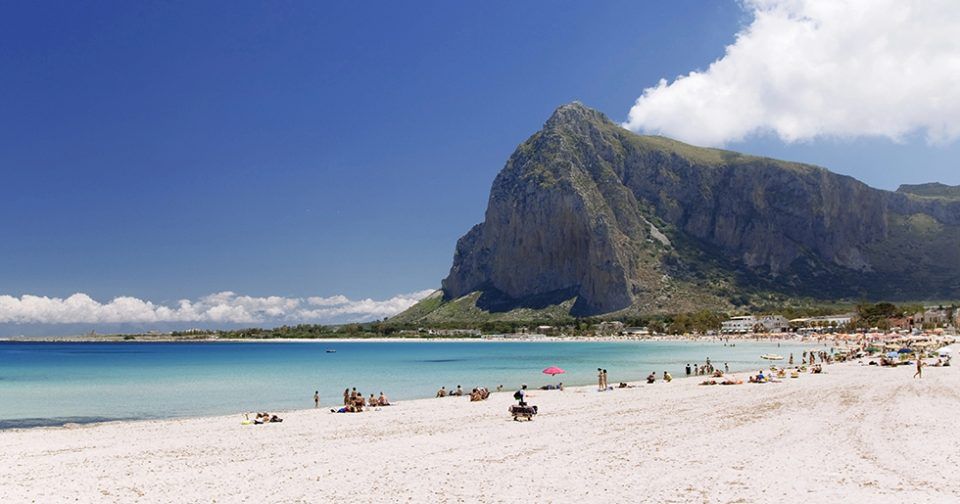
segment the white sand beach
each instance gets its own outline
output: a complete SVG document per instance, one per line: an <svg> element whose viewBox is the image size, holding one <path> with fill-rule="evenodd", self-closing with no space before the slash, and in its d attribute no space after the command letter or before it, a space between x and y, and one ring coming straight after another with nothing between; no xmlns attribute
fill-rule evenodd
<svg viewBox="0 0 960 504"><path fill-rule="evenodd" d="M505 409L514 401L509 393L495 394L486 402L470 403L466 397L411 401L361 414L331 414L329 408L282 413L284 423L243 427L240 415L192 419L109 423L89 426L0 431L0 494L5 502L500 502L522 500L532 502L956 502L960 493L960 439L955 422L960 413L960 375L955 368L926 368L923 380L912 379L913 367L883 368L843 364L826 367L825 373L772 384L729 386L698 386L695 378L600 393L593 390L535 391L531 403L539 405L540 414L532 423L512 422Z"/></svg>

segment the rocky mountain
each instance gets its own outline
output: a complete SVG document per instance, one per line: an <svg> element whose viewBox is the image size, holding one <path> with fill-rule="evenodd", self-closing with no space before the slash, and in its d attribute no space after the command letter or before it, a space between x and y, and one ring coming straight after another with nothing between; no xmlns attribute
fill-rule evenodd
<svg viewBox="0 0 960 504"><path fill-rule="evenodd" d="M903 186L896 192L874 189L855 179L814 166L692 146L663 137L635 135L596 111L575 102L558 108L541 129L517 148L493 183L485 219L459 240L449 275L442 283L442 299L435 295L430 311L419 307L418 319L444 318L444 305L468 303L472 310L493 314L561 307L572 315L681 312L703 308L722 309L763 299L943 299L960 297L960 197L960 188L940 185Z"/></svg>
<svg viewBox="0 0 960 504"><path fill-rule="evenodd" d="M952 199L960 199L960 186L951 186L939 183L928 183L926 184L911 185L905 184L900 186L896 192L903 193L919 196Z"/></svg>

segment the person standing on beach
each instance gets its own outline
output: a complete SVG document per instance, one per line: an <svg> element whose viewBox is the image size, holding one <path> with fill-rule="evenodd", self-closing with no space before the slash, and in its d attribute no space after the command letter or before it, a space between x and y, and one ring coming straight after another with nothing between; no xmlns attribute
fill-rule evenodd
<svg viewBox="0 0 960 504"><path fill-rule="evenodd" d="M729 373L729 368L728 363L725 363L724 366L724 374Z"/></svg>
<svg viewBox="0 0 960 504"><path fill-rule="evenodd" d="M314 396L315 408L319 408L319 394L316 390Z"/></svg>
<svg viewBox="0 0 960 504"><path fill-rule="evenodd" d="M602 373L603 381L603 389L605 389L606 390L609 386L607 370L603 369Z"/></svg>
<svg viewBox="0 0 960 504"><path fill-rule="evenodd" d="M685 372L686 370L686 375L689 376L691 375L691 366L688 362L688 364L686 364Z"/></svg>
<svg viewBox="0 0 960 504"><path fill-rule="evenodd" d="M604 388L604 378L603 371L601 368L597 368L598 374L598 390L603 390Z"/></svg>
<svg viewBox="0 0 960 504"><path fill-rule="evenodd" d="M919 354L917 356L916 371L914 375L913 374L913 378L921 378L922 380L922 372L923 362Z"/></svg>
<svg viewBox="0 0 960 504"><path fill-rule="evenodd" d="M522 407L528 406L526 400L527 394L527 385L523 383L521 387L514 395L515 399L518 400L518 405Z"/></svg>

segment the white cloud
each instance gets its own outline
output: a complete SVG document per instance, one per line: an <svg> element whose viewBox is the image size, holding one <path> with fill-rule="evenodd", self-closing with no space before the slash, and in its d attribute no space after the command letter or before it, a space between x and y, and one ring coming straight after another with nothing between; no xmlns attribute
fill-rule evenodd
<svg viewBox="0 0 960 504"><path fill-rule="evenodd" d="M128 323L141 324L175 322L246 323L282 322L286 323L321 322L336 319L367 320L392 316L406 309L433 291L424 290L398 296L379 301L371 299L351 300L345 296L294 298L276 296L260 297L243 296L227 291L209 295L195 300L181 300L174 306L165 306L131 297L119 297L102 304L81 292L65 298L25 295L18 297L0 294L0 323L27 324L60 324L75 323L108 324Z"/></svg>
<svg viewBox="0 0 960 504"><path fill-rule="evenodd" d="M662 134L700 145L722 145L754 134L772 132L787 142L823 137L883 136L898 141L915 131L924 134L930 143L948 143L960 135L960 13L956 0L744 0L744 6L753 13L753 21L737 34L735 42L726 48L725 54L703 71L695 71L646 89L631 110L624 126L635 131Z"/></svg>

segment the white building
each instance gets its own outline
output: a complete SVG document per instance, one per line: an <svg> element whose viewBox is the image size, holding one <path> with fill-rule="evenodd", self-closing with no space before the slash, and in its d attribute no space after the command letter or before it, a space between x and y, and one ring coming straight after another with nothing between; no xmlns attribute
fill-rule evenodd
<svg viewBox="0 0 960 504"><path fill-rule="evenodd" d="M789 321L780 315L766 315L759 318L757 322L764 327L766 332L770 332L774 333L785 332L789 329Z"/></svg>
<svg viewBox="0 0 960 504"><path fill-rule="evenodd" d="M823 324L833 327L842 327L851 324L856 314L845 314L843 315L839 315L816 317L813 320L819 321Z"/></svg>
<svg viewBox="0 0 960 504"><path fill-rule="evenodd" d="M801 318L790 320L790 324L798 328L799 332L809 332L824 328L842 328L851 324L857 315L851 313L847 314Z"/></svg>
<svg viewBox="0 0 960 504"><path fill-rule="evenodd" d="M738 316L722 322L721 333L726 334L743 334L752 332L757 322L757 318L753 316Z"/></svg>
<svg viewBox="0 0 960 504"><path fill-rule="evenodd" d="M754 329L762 327L764 332L786 332L789 327L789 321L780 315L765 315L760 317L752 316L738 316L722 322L721 333L728 334L744 334L754 332Z"/></svg>

